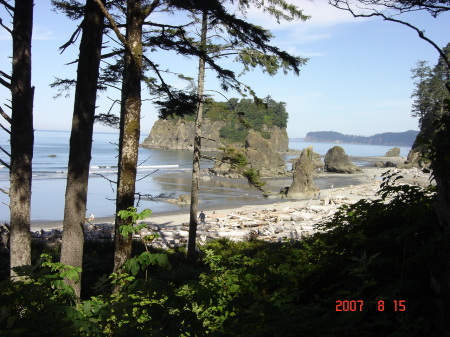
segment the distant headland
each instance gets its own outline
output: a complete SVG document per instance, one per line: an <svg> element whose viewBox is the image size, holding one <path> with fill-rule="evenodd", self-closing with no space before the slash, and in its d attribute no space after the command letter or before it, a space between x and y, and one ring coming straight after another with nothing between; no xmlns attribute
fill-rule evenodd
<svg viewBox="0 0 450 337"><path fill-rule="evenodd" d="M346 135L338 132L330 131L322 131L308 132L303 140L309 142L317 142L338 143L358 144L375 145L398 146L403 146L407 147L412 146L419 132L414 130L409 130L404 132L389 132L377 134L369 136Z"/></svg>

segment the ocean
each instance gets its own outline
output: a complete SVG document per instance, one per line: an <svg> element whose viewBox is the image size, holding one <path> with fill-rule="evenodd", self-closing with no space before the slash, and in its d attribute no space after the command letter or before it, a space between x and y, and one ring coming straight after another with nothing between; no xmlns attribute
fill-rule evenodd
<svg viewBox="0 0 450 337"><path fill-rule="evenodd" d="M33 162L32 205L31 215L32 221L48 221L61 220L63 216L70 132L66 131L46 131L36 130L35 135L35 144ZM190 193L190 179L189 174L192 164L192 155L189 151L166 150L154 150L139 148L138 182L136 190L143 194L149 194L156 196L161 193L172 194L175 199L178 195ZM88 196L87 214L93 213L97 217L111 217L115 211L115 185L108 180L116 180L118 133L95 133L93 143ZM201 204L206 206L215 204L238 205L254 202L262 198L260 192L239 181L220 179L201 184ZM393 146L356 145L352 144L340 144L349 156L382 156ZM150 208L154 212L176 211L189 208L186 206L175 205L160 201L141 200L139 209ZM301 141L290 141L289 148L299 150L312 145L314 150L323 156L335 144L323 143L308 143ZM0 192L0 222L9 221L8 196ZM9 188L9 171L0 165L0 187ZM8 134L0 132L0 145L9 152ZM210 161L203 160L201 166L205 168L213 166ZM401 147L401 156L406 156L410 148ZM365 166L365 162L355 162L356 165ZM284 156L288 160L295 156ZM142 134L141 141L147 136ZM6 159L2 152L1 158Z"/></svg>

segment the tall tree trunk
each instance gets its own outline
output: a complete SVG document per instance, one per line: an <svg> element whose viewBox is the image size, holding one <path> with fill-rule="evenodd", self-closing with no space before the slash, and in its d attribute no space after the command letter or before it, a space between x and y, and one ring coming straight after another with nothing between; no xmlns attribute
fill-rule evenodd
<svg viewBox="0 0 450 337"><path fill-rule="evenodd" d="M188 247L188 259L193 261L196 256L196 238L198 222L197 219L199 196L199 182L200 166L201 144L201 131L203 115L203 100L205 76L205 57L203 54L199 59L198 82L198 88L197 95L199 100L196 117L195 125L195 129L193 161L191 192L190 217ZM200 48L202 52L206 53L207 23L207 10L203 11L202 20L201 37Z"/></svg>
<svg viewBox="0 0 450 337"><path fill-rule="evenodd" d="M10 191L10 211L11 239L10 264L11 268L23 265L31 264L30 212L31 202L32 163L34 138L33 121L33 109L34 89L31 85L31 47L33 20L33 0L21 0L15 2L13 25L13 59L11 84L12 100L11 133ZM15 277L15 273L11 269L11 276Z"/></svg>
<svg viewBox="0 0 450 337"><path fill-rule="evenodd" d="M82 266L84 239L84 228L88 187L89 168L91 159L91 154L95 109L103 33L103 14L93 0L86 0L85 14L82 26L82 34L78 65L73 117L72 123L65 202L61 259L61 263L81 268ZM73 286L77 295L80 296L80 283L75 284L67 279L68 284Z"/></svg>
<svg viewBox="0 0 450 337"><path fill-rule="evenodd" d="M142 35L143 15L141 7L142 0L129 0L127 3L126 38L129 48L126 48L124 62L122 93L119 150L118 175L116 209L116 214L121 210L134 206L135 196L135 189L140 129L141 93L142 51ZM120 234L120 226L127 225L131 225L131 219L122 219L116 215L115 226L115 243L114 272L118 272L126 260L131 257L132 240L132 236L124 237Z"/></svg>

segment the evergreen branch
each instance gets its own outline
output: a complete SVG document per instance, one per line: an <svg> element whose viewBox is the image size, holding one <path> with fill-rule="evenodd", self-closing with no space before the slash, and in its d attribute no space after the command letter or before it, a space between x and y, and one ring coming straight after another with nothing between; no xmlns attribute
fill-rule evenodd
<svg viewBox="0 0 450 337"><path fill-rule="evenodd" d="M105 59L118 55L122 54L124 51L123 49L119 49L121 50L117 50L106 54L101 55L101 58L102 60Z"/></svg>
<svg viewBox="0 0 450 337"><path fill-rule="evenodd" d="M119 29L114 19L108 11L104 5L101 0L94 0L97 4L104 15L108 20L113 30L120 41L124 46L130 53L136 65L139 65L139 63L136 58L136 57L133 52L131 47L124 36L120 33Z"/></svg>
<svg viewBox="0 0 450 337"><path fill-rule="evenodd" d="M140 207L139 206L141 199L145 198L150 200L151 201L155 202L159 201L156 199L164 199L173 198L175 194L175 192L171 192L170 194L160 193L159 195L155 196L154 196L150 194L142 194L139 192L135 192L135 194L138 198L137 202L136 203L136 207Z"/></svg>
<svg viewBox="0 0 450 337"><path fill-rule="evenodd" d="M116 185L117 183L118 182L114 181L99 173L93 173L93 175L97 175L106 180L110 183L110 187L111 187L113 193L115 193L115 191L113 187L113 185ZM116 199L112 199L106 198L108 200L114 200Z"/></svg>
<svg viewBox="0 0 450 337"><path fill-rule="evenodd" d="M194 22L190 22L190 23L178 26L175 26L167 24L163 24L152 22L144 22L143 25L150 26L152 26L162 28L166 28L182 30L183 29L194 24Z"/></svg>
<svg viewBox="0 0 450 337"><path fill-rule="evenodd" d="M12 120L10 116L5 113L1 106L0 107L0 114L10 125L12 122Z"/></svg>
<svg viewBox="0 0 450 337"><path fill-rule="evenodd" d="M1 84L7 88L7 89L11 90L11 82L9 82L5 80L1 77L0 78L0 84ZM1 71L0 72L0 76L6 77L7 79L11 80L11 77L5 73Z"/></svg>
<svg viewBox="0 0 450 337"><path fill-rule="evenodd" d="M154 71L160 80L165 92L166 92L169 97L173 98L173 94L172 93L169 85L165 82L163 76L162 78L161 73L157 66L147 57L144 54L143 57L146 62L147 62Z"/></svg>
<svg viewBox="0 0 450 337"><path fill-rule="evenodd" d="M15 11L15 8L5 1L4 0L0 0L0 4L3 4L6 8L7 9L13 12Z"/></svg>
<svg viewBox="0 0 450 337"><path fill-rule="evenodd" d="M11 134L11 131L6 128L0 123L0 127L5 131L10 134Z"/></svg>
<svg viewBox="0 0 450 337"><path fill-rule="evenodd" d="M4 72L0 70L0 75L6 78L11 81L12 79L12 77Z"/></svg>
<svg viewBox="0 0 450 337"><path fill-rule="evenodd" d="M202 136L199 137L203 140L207 140L217 143L220 147L224 147L226 146L219 141L215 139L210 138Z"/></svg>
<svg viewBox="0 0 450 337"><path fill-rule="evenodd" d="M154 170L153 172L149 173L141 178L137 179L136 182L140 181L144 179L157 172L159 170Z"/></svg>
<svg viewBox="0 0 450 337"><path fill-rule="evenodd" d="M450 69L450 60L441 48L432 40L425 36L424 31L423 31L411 24L407 22L397 19L395 19L377 11L371 12L373 13L361 14L356 13L350 6L347 1L336 0L334 1L329 1L330 4L339 9L345 10L351 13L355 18L362 17L375 17L377 16L383 18L383 20L388 21L399 23L408 27L416 31L419 37L434 47L442 58L446 64L448 69ZM340 6L344 1L345 7Z"/></svg>
<svg viewBox="0 0 450 337"><path fill-rule="evenodd" d="M144 9L142 15L144 19L148 17L158 6L160 4L160 0L154 0L151 4Z"/></svg>
<svg viewBox="0 0 450 337"><path fill-rule="evenodd" d="M9 169L10 169L10 165L5 162L0 158L0 163Z"/></svg>
<svg viewBox="0 0 450 337"><path fill-rule="evenodd" d="M75 43L75 42L78 38L81 32L84 21L77 27L77 28L73 34L71 36L67 42L60 47L58 48L61 50L60 54L61 54L71 45Z"/></svg>
<svg viewBox="0 0 450 337"><path fill-rule="evenodd" d="M1 146L0 145L0 150L6 154L7 156L11 157L11 154L7 151Z"/></svg>

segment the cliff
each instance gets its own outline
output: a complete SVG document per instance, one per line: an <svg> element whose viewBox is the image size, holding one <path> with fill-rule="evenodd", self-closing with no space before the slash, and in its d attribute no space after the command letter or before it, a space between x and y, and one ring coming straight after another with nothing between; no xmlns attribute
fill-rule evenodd
<svg viewBox="0 0 450 337"><path fill-rule="evenodd" d="M146 148L159 149L188 150L193 150L194 132L194 122L188 121L182 119L172 120L165 120L159 119L154 124L148 137L142 142L141 146ZM230 142L220 137L220 130L224 127L228 125L225 121L212 121L209 119L204 119L202 126L202 133L207 139L203 139L202 144L202 149L208 151L213 151L218 149L221 144L228 144ZM277 126L268 127L264 124L261 131L271 136L269 139L273 149L279 152L284 152L288 151L288 136L285 128L281 128ZM245 144L234 144L241 147Z"/></svg>
<svg viewBox="0 0 450 337"><path fill-rule="evenodd" d="M403 132L390 132L377 134L368 137L364 136L347 135L336 132L328 131L308 132L304 140L310 142L318 142L341 143L359 144L376 145L399 146L405 146L407 147L412 146L419 132L417 131L410 130Z"/></svg>

